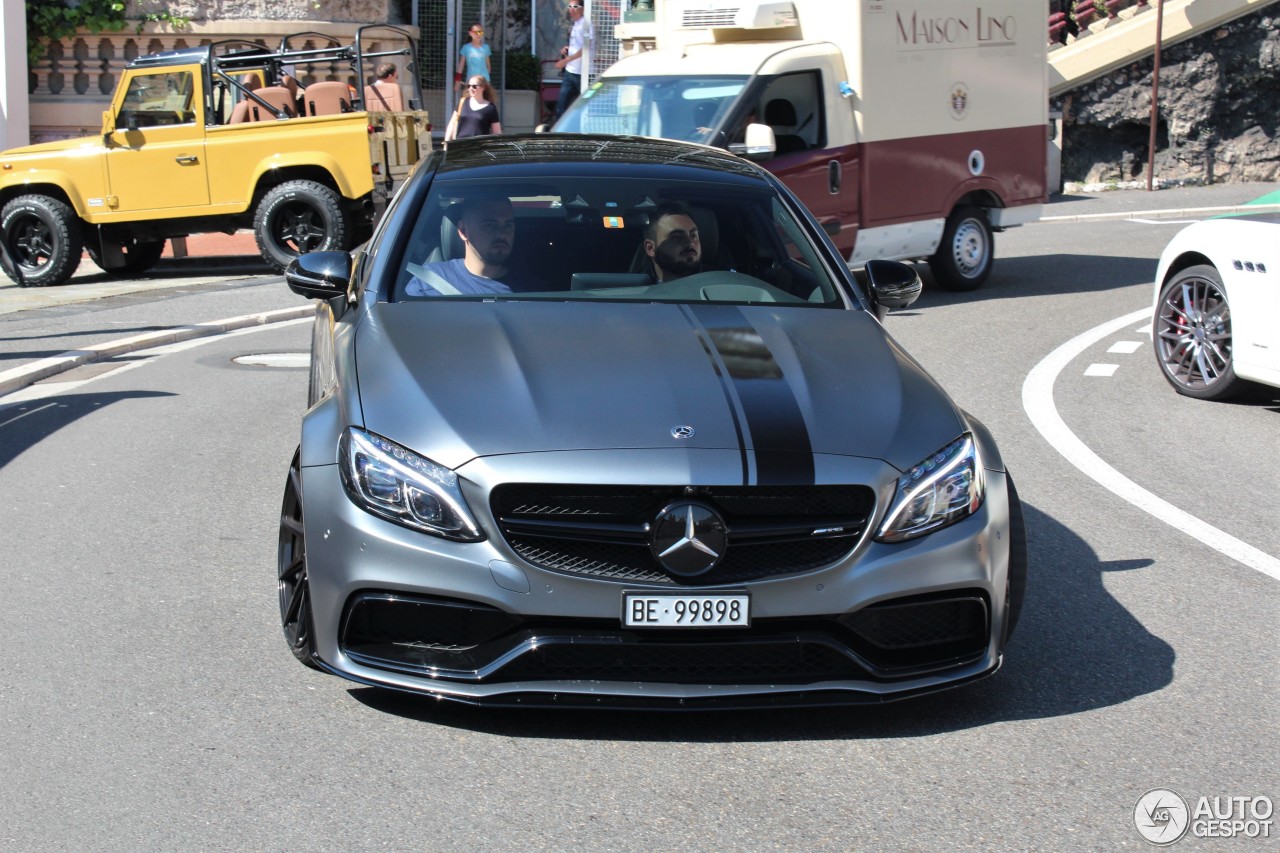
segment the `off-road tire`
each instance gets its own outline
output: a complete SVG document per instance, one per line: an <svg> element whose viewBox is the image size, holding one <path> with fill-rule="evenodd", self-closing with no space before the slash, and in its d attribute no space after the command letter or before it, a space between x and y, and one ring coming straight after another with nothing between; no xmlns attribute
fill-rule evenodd
<svg viewBox="0 0 1280 853"><path fill-rule="evenodd" d="M72 208L56 198L37 194L18 196L5 205L0 216L0 239L4 240L19 267L25 286L38 287L64 284L79 267L83 250L83 236L78 218Z"/></svg>
<svg viewBox="0 0 1280 853"><path fill-rule="evenodd" d="M323 184L306 180L297 180L279 184L264 195L255 212L254 229L258 247L264 261L281 271L298 255L314 251L340 251L348 249L352 226L339 194Z"/></svg>

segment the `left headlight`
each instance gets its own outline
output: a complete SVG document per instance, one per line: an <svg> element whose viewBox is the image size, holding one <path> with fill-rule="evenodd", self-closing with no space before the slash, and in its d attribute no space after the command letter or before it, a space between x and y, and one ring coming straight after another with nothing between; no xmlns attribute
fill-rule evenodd
<svg viewBox="0 0 1280 853"><path fill-rule="evenodd" d="M885 519L876 534L878 540L886 542L900 542L923 535L954 523L970 515L980 507L985 495L985 480L978 450L971 436L966 434L923 460L898 478L896 493Z"/></svg>
<svg viewBox="0 0 1280 853"><path fill-rule="evenodd" d="M418 531L460 541L479 541L485 538L471 514L458 485L458 477L454 472L387 439L354 427L348 427L340 441L340 468L343 485L352 501L370 513Z"/></svg>

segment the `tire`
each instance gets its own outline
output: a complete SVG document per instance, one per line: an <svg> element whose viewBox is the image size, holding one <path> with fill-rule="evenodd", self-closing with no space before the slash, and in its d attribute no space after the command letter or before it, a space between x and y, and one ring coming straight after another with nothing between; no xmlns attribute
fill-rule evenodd
<svg viewBox="0 0 1280 853"><path fill-rule="evenodd" d="M1180 271L1162 288L1153 320L1152 332L1155 355L1164 377L1180 394L1203 400L1224 400L1237 395L1249 385L1246 381L1238 379L1234 371L1230 308L1219 272L1211 265L1196 265Z"/></svg>
<svg viewBox="0 0 1280 853"><path fill-rule="evenodd" d="M73 275L79 265L83 248L83 237L77 216L68 205L53 197L33 194L16 197L5 205L0 216L0 237L10 249L24 279L24 286L40 287L64 284Z"/></svg>
<svg viewBox="0 0 1280 853"><path fill-rule="evenodd" d="M982 208L961 205L948 217L938 249L928 262L936 283L945 290L959 292L974 291L983 284L991 272L994 258L994 235L986 214Z"/></svg>
<svg viewBox="0 0 1280 853"><path fill-rule="evenodd" d="M282 270L298 255L314 251L347 250L351 226L340 196L334 190L313 181L298 180L284 183L266 193L255 211L254 228L258 247L263 258L276 269Z"/></svg>
<svg viewBox="0 0 1280 853"><path fill-rule="evenodd" d="M121 248L124 255L124 265L117 267L109 268L104 265L99 249L90 243L86 248L91 260L112 277L131 277L148 271L158 263L163 253L166 241L140 241L135 238L129 238L121 242Z"/></svg>
<svg viewBox="0 0 1280 853"><path fill-rule="evenodd" d="M293 655L301 662L311 668L319 668L315 659L315 640L305 547L299 449L295 451L286 484L281 514L278 553L278 573L279 601L283 633Z"/></svg>
<svg viewBox="0 0 1280 853"><path fill-rule="evenodd" d="M1009 543L1010 548L1006 597L1005 643L1011 638L1019 620L1025 597L1028 571L1028 558L1026 532L1022 508L1012 477L1006 473L1009 498L1010 528Z"/></svg>

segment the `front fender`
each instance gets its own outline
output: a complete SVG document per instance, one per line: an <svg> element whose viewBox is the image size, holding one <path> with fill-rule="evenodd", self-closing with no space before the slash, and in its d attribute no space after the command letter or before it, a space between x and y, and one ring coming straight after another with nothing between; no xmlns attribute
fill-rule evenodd
<svg viewBox="0 0 1280 853"><path fill-rule="evenodd" d="M84 167L72 170L35 167L23 170L16 163L14 170L0 173L0 204L6 203L12 198L27 194L40 194L63 198L80 218L90 220L97 214L109 212L105 177L102 172L102 162L84 158ZM12 162L6 159L5 164Z"/></svg>
<svg viewBox="0 0 1280 853"><path fill-rule="evenodd" d="M312 173L323 171L327 173L342 196L349 199L358 199L372 192L373 186L371 169L367 169L358 175L352 175L352 169L345 167L339 158L322 151L276 153L260 161L252 176L253 186L271 185L282 182L276 176L305 170Z"/></svg>

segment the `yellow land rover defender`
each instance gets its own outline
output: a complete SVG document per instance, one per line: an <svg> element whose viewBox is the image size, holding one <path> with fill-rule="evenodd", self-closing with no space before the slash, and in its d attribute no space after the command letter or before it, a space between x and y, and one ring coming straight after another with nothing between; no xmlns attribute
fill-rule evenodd
<svg viewBox="0 0 1280 853"><path fill-rule="evenodd" d="M167 238L253 228L262 257L279 270L305 251L350 249L368 237L378 211L432 145L416 64L416 43L409 31L386 25L360 27L351 45L314 32L287 35L275 51L252 42L227 41L135 58L124 71L99 136L27 146L0 153L0 238L12 253L27 286L57 285L72 277L84 251L108 273L126 276L146 271L160 259ZM365 87L380 64L395 62L409 90Z"/></svg>

